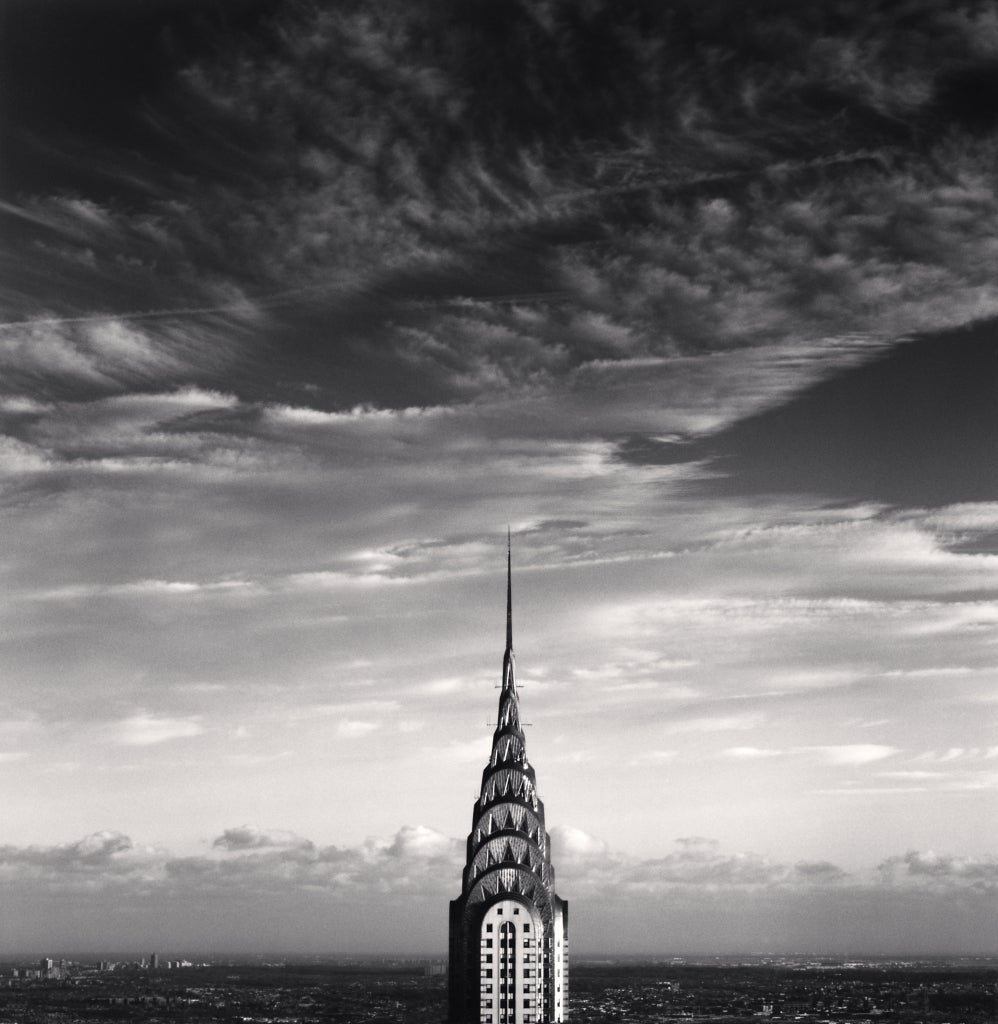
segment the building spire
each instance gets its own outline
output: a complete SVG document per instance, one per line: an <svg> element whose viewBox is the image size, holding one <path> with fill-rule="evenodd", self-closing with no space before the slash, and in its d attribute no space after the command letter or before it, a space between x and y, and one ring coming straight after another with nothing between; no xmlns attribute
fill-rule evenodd
<svg viewBox="0 0 998 1024"><path fill-rule="evenodd" d="M506 647L507 651L512 651L513 644L512 637L512 602L511 579L511 536L509 526L507 532L508 549L507 552L507 609L506 632Z"/></svg>
<svg viewBox="0 0 998 1024"><path fill-rule="evenodd" d="M449 990L449 1024L559 1024L566 1019L568 992L568 915L566 902L557 895L544 807L537 791L536 773L527 756L516 688L512 632L511 530L507 530L507 632L501 689L490 757L483 770L479 795L475 802L460 895L450 903Z"/></svg>

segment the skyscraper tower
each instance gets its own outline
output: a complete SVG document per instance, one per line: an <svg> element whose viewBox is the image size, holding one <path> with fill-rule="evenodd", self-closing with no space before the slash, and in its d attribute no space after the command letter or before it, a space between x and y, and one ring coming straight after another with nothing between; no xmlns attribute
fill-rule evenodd
<svg viewBox="0 0 998 1024"><path fill-rule="evenodd" d="M527 759L516 688L512 635L511 550L508 542L506 643L496 726L489 761L483 772L480 793L474 807L461 895L450 903L449 1018L451 1024L550 1024L566 1020L568 987L568 904L555 894L555 879L542 803L537 794L534 769Z"/></svg>

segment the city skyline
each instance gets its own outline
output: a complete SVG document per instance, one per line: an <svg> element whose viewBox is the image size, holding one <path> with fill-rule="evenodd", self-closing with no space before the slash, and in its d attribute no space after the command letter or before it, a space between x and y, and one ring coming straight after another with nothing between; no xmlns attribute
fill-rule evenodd
<svg viewBox="0 0 998 1024"><path fill-rule="evenodd" d="M443 953L475 779L488 759L501 647L507 523L512 530L522 711L532 760L541 766L559 887L572 899L572 952L993 954L998 950L998 411L998 194L998 4L796 5L591 0L279 3L274 0L6 0L0 7L0 501L4 540L0 569L0 955L99 949Z"/></svg>

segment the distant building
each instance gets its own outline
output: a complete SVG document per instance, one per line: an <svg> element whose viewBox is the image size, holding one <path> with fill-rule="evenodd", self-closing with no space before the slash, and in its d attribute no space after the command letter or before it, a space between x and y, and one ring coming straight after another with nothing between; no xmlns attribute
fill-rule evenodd
<svg viewBox="0 0 998 1024"><path fill-rule="evenodd" d="M154 970L158 969L160 965L158 953L153 952L150 956L149 963L150 968Z"/></svg>
<svg viewBox="0 0 998 1024"><path fill-rule="evenodd" d="M42 957L39 962L39 969L34 973L37 978L44 979L60 979L63 975L62 967L56 966L54 959L47 957Z"/></svg>
<svg viewBox="0 0 998 1024"><path fill-rule="evenodd" d="M449 1016L450 1024L552 1024L566 1020L568 985L568 907L557 895L543 804L537 795L535 773L526 756L524 734L520 724L512 638L511 555L507 553L507 627L501 691L490 759L483 772L480 794L474 808L461 894L450 903Z"/></svg>

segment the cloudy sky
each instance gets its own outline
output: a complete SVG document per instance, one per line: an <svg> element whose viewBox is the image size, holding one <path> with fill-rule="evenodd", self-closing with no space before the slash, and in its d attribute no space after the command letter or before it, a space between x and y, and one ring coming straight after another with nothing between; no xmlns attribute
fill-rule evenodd
<svg viewBox="0 0 998 1024"><path fill-rule="evenodd" d="M907 953L998 952L998 192L998 3L661 0L302 0L2 0L0 7L0 625L0 951L442 951L495 705L504 638L505 526L513 528L515 631L523 709L576 952L830 951Z"/></svg>

